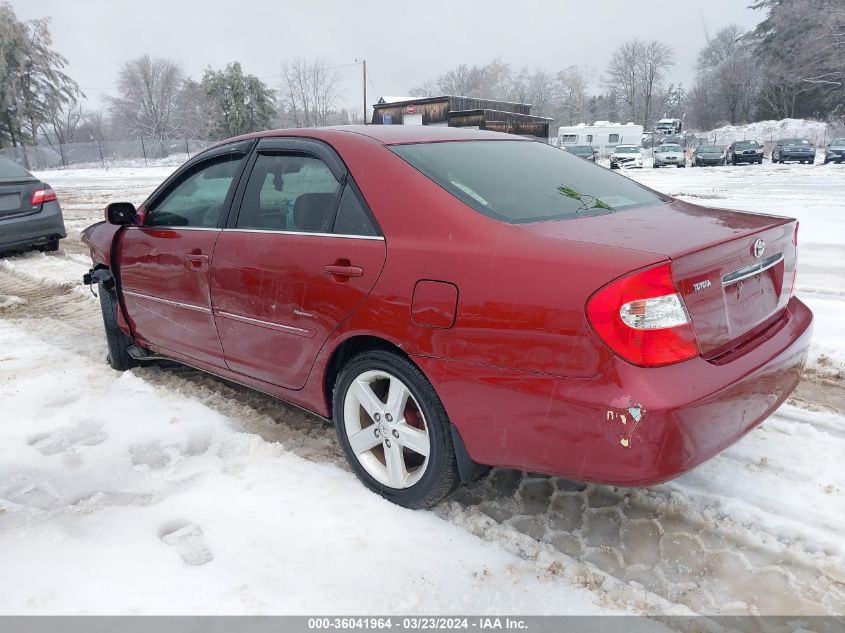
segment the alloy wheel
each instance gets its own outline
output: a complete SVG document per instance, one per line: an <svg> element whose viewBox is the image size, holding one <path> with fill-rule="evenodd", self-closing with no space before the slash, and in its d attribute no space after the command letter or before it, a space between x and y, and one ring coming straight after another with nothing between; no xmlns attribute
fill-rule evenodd
<svg viewBox="0 0 845 633"><path fill-rule="evenodd" d="M380 370L368 370L353 379L346 392L343 405L344 429L354 456L367 473L381 484L396 489L410 488L422 478L428 465L431 448L431 439L427 423L421 408L406 384L390 373Z"/></svg>

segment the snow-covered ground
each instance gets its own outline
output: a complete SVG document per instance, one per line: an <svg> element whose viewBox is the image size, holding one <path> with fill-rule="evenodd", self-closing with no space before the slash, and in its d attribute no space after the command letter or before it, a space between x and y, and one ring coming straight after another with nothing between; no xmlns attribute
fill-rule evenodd
<svg viewBox="0 0 845 633"><path fill-rule="evenodd" d="M801 220L798 292L817 314L812 363L797 393L773 417L731 449L692 472L666 484L643 489L620 489L498 469L429 512L400 510L366 491L346 468L330 427L316 418L257 393L178 365L148 366L121 375L107 368L98 303L79 281L88 264L78 231L99 217L107 200L141 201L172 169L79 170L38 174L59 190L70 233L59 252L0 258L0 590L0 613L676 613L845 614L845 469L841 466L845 448L845 173L843 166L770 165L742 167L629 171L625 174L657 189L700 204L794 215Z"/></svg>

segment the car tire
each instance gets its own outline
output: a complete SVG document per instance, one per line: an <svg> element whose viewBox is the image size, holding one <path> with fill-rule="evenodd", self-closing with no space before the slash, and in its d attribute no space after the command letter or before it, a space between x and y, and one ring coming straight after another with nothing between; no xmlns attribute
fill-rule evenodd
<svg viewBox="0 0 845 633"><path fill-rule="evenodd" d="M52 238L44 244L38 246L37 249L42 252L54 252L58 251L59 245L59 238Z"/></svg>
<svg viewBox="0 0 845 633"><path fill-rule="evenodd" d="M400 354L384 350L373 350L359 354L345 364L338 375L333 394L333 418L340 445L353 470L365 486L395 504L412 509L431 507L454 491L461 484L449 418L435 390L420 369ZM394 391L406 405L395 408L388 397Z"/></svg>
<svg viewBox="0 0 845 633"><path fill-rule="evenodd" d="M113 288L113 283L101 280L98 284L98 291L107 342L108 351L107 362L114 369L118 371L124 371L136 366L138 362L129 355L128 349L133 341L117 326L117 298Z"/></svg>

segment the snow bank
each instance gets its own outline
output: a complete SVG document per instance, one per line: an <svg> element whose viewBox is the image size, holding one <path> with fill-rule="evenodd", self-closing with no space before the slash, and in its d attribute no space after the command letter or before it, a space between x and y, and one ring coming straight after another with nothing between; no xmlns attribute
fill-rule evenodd
<svg viewBox="0 0 845 633"><path fill-rule="evenodd" d="M807 138L818 146L822 146L825 138L831 139L831 131L827 123L816 121L789 118L777 121L773 120L755 122L743 125L729 125L695 135L725 147L738 140L755 140L761 143L775 142L782 138Z"/></svg>

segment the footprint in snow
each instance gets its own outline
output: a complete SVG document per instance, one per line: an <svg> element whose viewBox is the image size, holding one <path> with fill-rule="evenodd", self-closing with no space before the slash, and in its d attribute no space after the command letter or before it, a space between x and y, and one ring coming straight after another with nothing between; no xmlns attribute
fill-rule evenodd
<svg viewBox="0 0 845 633"><path fill-rule="evenodd" d="M176 550L185 565L194 566L200 566L211 562L214 557L211 551L206 544L202 528L195 523L180 521L175 521L163 525L159 530L159 537L162 542Z"/></svg>
<svg viewBox="0 0 845 633"><path fill-rule="evenodd" d="M70 452L75 452L76 446L94 446L103 442L109 437L101 429L101 424L82 424L75 427L68 427L60 428L50 432L35 435L28 440L28 444L46 456L50 456Z"/></svg>

